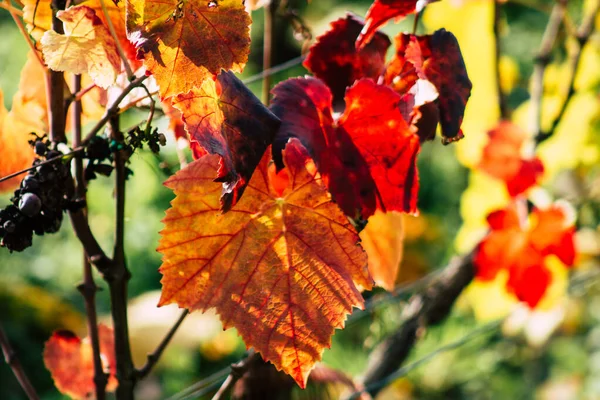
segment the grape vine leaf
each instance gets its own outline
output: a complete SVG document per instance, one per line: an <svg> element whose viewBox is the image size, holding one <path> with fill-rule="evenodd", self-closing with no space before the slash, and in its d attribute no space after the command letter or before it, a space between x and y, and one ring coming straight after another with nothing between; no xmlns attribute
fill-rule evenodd
<svg viewBox="0 0 600 400"><path fill-rule="evenodd" d="M216 180L223 183L222 209L227 212L239 199L268 146L272 143L280 123L279 119L261 103L258 99L231 71L219 74L216 80L209 79L204 82L201 87L172 98L174 107L181 111L186 130L192 143L197 143L210 154L219 154L222 158L222 165Z"/></svg>
<svg viewBox="0 0 600 400"><path fill-rule="evenodd" d="M124 53L129 62L135 70L141 66L141 62L137 58L137 50L133 44L128 39L126 31L126 11L125 2L123 1L116 2L107 0L87 0L80 4L92 8L106 27L109 27L107 18L102 9L102 5L101 1L103 1L107 10L108 15L115 31L115 34Z"/></svg>
<svg viewBox="0 0 600 400"><path fill-rule="evenodd" d="M359 50L355 48L354 43L363 26L363 21L349 12L345 18L341 18L331 23L331 27L326 33L318 37L316 43L311 47L303 65L315 76L325 82L332 92L334 104L342 102L347 87L351 86L357 79L368 78L375 80L383 73L385 66L385 58L387 50L391 44L390 40L384 33L376 32L372 40L365 46Z"/></svg>
<svg viewBox="0 0 600 400"><path fill-rule="evenodd" d="M389 212L385 213L378 211L368 219L366 227L360 232L361 244L368 257L369 270L376 284L389 291L394 289L396 280L403 254L404 230L403 215L397 212Z"/></svg>
<svg viewBox="0 0 600 400"><path fill-rule="evenodd" d="M164 256L161 268L163 289L159 306L174 303L191 310L205 310L215 306L225 328L236 327L248 347L254 347L264 358L291 376L301 387L305 386L308 374L330 343L335 328L342 328L347 315L364 304L356 284L368 289L373 285L367 267L366 255L357 243L359 239L352 225L333 202L306 151L297 140L291 140L283 152L285 168L277 174L267 151L247 187L245 196L226 214L219 213L219 198L220 186L213 178L219 166L219 156L207 155L193 162L168 180L165 185L174 190L176 197L166 215L158 249Z"/></svg>
<svg viewBox="0 0 600 400"><path fill-rule="evenodd" d="M127 31L129 39L135 44L138 50L138 58L143 58L148 72L154 75L159 86L161 98L167 98L180 93L186 93L196 87L200 87L206 79L219 73L221 69L241 72L247 60L250 46L249 26L252 21L241 0L213 0L209 1L175 0L160 1L156 0L132 0L127 3Z"/></svg>
<svg viewBox="0 0 600 400"><path fill-rule="evenodd" d="M555 256L567 267L573 266L575 258L574 236L575 232L573 212L566 204L557 202L545 210L535 209L524 223L514 203L505 209L492 212L487 218L491 231L479 245L474 260L477 278L486 281L494 279L500 270L505 269L509 275L507 287L519 300L525 301L532 309L538 304L551 280L551 275L545 266L546 257Z"/></svg>
<svg viewBox="0 0 600 400"><path fill-rule="evenodd" d="M44 32L51 30L52 18L51 0L23 0L23 19L26 24L27 30L35 41L39 42Z"/></svg>
<svg viewBox="0 0 600 400"><path fill-rule="evenodd" d="M481 169L490 175L505 182L509 195L514 197L524 192L532 186L538 183L543 173L544 168L541 160L536 156L530 159L524 159L521 154L521 150L528 136L520 127L510 122L504 121L488 132L489 140L483 151L482 158L479 165Z"/></svg>
<svg viewBox="0 0 600 400"><path fill-rule="evenodd" d="M51 30L46 31L41 38L42 50L47 66L56 71L66 71L76 74L87 73L99 87L106 88L114 83L121 67L121 61L118 54L115 42L110 33L92 8L85 6L75 6L63 11L57 12L57 18L64 22L65 35L59 34Z"/></svg>
<svg viewBox="0 0 600 400"><path fill-rule="evenodd" d="M168 128L173 134L176 140L183 139L187 141L188 139L181 113L178 109L173 106L171 98L163 100L161 103L164 115L168 118L169 122Z"/></svg>
<svg viewBox="0 0 600 400"><path fill-rule="evenodd" d="M419 12L428 4L439 0L375 0L367 12L365 25L357 39L355 47L360 48L366 45L372 38L378 28L386 23L394 17L397 21L414 12Z"/></svg>
<svg viewBox="0 0 600 400"><path fill-rule="evenodd" d="M419 138L404 120L400 108L402 97L389 88L375 83L369 79L358 80L346 93L346 108L339 120L334 120L331 107L332 95L326 85L316 78L307 77L287 80L273 88L274 96L271 109L283 121L273 144L273 157L278 167L282 168L281 151L290 137L298 138L307 149L315 161L324 180L335 200L346 214L352 217L359 215L365 220L377 210L417 213L418 176L416 164L416 158L420 149Z"/></svg>
<svg viewBox="0 0 600 400"><path fill-rule="evenodd" d="M69 331L56 331L45 344L43 357L46 368L50 371L56 387L62 393L76 399L89 399L95 392L93 356L91 343L89 337L81 339ZM106 391L113 391L117 388L116 369L116 360L114 348L113 330L102 324L98 324L98 329L101 358L105 372L110 374Z"/></svg>
<svg viewBox="0 0 600 400"><path fill-rule="evenodd" d="M410 88L411 89L418 79L417 71L413 63L407 59L405 55L412 36L400 33L394 38L395 48L394 56L385 69L384 82L400 94L406 94Z"/></svg>
<svg viewBox="0 0 600 400"><path fill-rule="evenodd" d="M455 36L444 29L440 29L432 35L419 36L411 35L410 42L406 48L404 57L413 64L420 79L427 80L433 84L439 93L438 101L442 137L445 144L461 139L464 135L460 129L462 122L466 105L473 85L469 79L461 52ZM401 57L398 51L395 57Z"/></svg>

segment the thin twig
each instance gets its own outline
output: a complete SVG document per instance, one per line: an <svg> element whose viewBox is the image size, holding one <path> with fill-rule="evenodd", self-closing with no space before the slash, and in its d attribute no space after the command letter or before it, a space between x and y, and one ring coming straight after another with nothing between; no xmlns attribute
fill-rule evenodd
<svg viewBox="0 0 600 400"><path fill-rule="evenodd" d="M108 382L108 375L104 373L101 357L95 299L97 290L98 289L94 281L91 264L84 249L83 266L83 282L77 288L84 299L87 318L88 334L91 342L94 372L95 391L97 400L104 400L106 396L106 386ZM75 175L76 187L75 194L77 199L85 201L86 195L86 183L84 178L83 165L83 159L80 157L75 157L74 161L75 165ZM73 132L72 140L73 146L80 146L81 142L81 117L82 111L81 100L79 99L73 103L72 118ZM81 75L75 75L73 78L73 89L76 93L81 91ZM84 207L83 211L87 223L87 211Z"/></svg>
<svg viewBox="0 0 600 400"><path fill-rule="evenodd" d="M500 327L502 320L498 320L486 324L470 332L461 338L455 341L442 346L421 358L405 366L377 381L367 385L361 390L354 393L348 397L348 400L355 400L360 398L361 394L366 393L376 393L396 380L425 363L445 352L455 349L464 345L474 339L482 335L496 330Z"/></svg>
<svg viewBox="0 0 600 400"><path fill-rule="evenodd" d="M500 34L500 28L501 6L499 0L494 0L494 11L493 28L495 44L495 65L496 85L497 95L500 113L500 118L503 120L509 119L510 115L505 94L502 89L501 80L500 62L502 49Z"/></svg>
<svg viewBox="0 0 600 400"><path fill-rule="evenodd" d="M574 84L579 68L581 56L583 50L595 28L595 21L600 8L600 0L596 0L590 12L585 16L579 28L576 33L577 47L570 56L568 65L570 74L567 86L567 93L556 116L553 121L550 128L544 132L540 129L537 133L536 138L536 143L540 143L552 136L564 116L570 102L575 92Z"/></svg>
<svg viewBox="0 0 600 400"><path fill-rule="evenodd" d="M137 378L141 379L147 376L156 364L160 358L163 352L167 346L170 342L177 330L180 326L189 313L189 310L184 310L178 319L175 323L170 329L167 334L160 343L153 353L147 355L148 360L145 365L137 371Z"/></svg>
<svg viewBox="0 0 600 400"><path fill-rule="evenodd" d="M82 142L84 146L88 144L90 140L100 132L100 131L107 123L111 118L119 113L119 105L128 94L134 89L142 84L144 80L148 78L148 76L144 75L130 82L128 86L124 89L114 102L105 112L105 113L98 123L93 127Z"/></svg>
<svg viewBox="0 0 600 400"><path fill-rule="evenodd" d="M232 390L235 384L246 372L251 367L254 362L261 360L260 355L251 350L248 356L243 360L235 364L231 364L231 371L229 375L223 383L217 392L212 398L212 400L220 400L224 399L227 394Z"/></svg>
<svg viewBox="0 0 600 400"><path fill-rule="evenodd" d="M24 38L41 67L46 71L47 68L40 56L40 55L33 42L29 34L26 30L21 19L23 12L15 8L9 3L2 1L0 4L0 8L5 8L11 15L21 34Z"/></svg>
<svg viewBox="0 0 600 400"><path fill-rule="evenodd" d="M81 152L85 150L83 147L79 147L72 150L71 152L48 159L24 169L15 172L0 178L0 183L7 180L11 179L22 174L35 169L43 165L49 164L61 160L68 160L72 157Z"/></svg>
<svg viewBox="0 0 600 400"><path fill-rule="evenodd" d="M104 0L100 0L101 7L103 12L105 16L109 31L114 41L119 55L123 63L125 70L130 81L134 79L134 74L127 58L123 49L119 38L114 27L114 25L110 16Z"/></svg>
<svg viewBox="0 0 600 400"><path fill-rule="evenodd" d="M248 85L261 80L268 77L291 68L298 65L302 64L306 56L299 56L273 67L254 75L247 78L241 81L246 85Z"/></svg>
<svg viewBox="0 0 600 400"><path fill-rule="evenodd" d="M5 361L9 365L18 381L21 386L30 400L38 400L39 398L34 388L26 374L12 347L2 326L0 324L0 345L2 349Z"/></svg>
<svg viewBox="0 0 600 400"><path fill-rule="evenodd" d="M71 101L80 101L85 94L98 86L94 83L93 83L88 86L76 92L74 91L72 95Z"/></svg>
<svg viewBox="0 0 600 400"><path fill-rule="evenodd" d="M217 386L208 392L213 391L220 387L228 375L230 371L230 365L208 376L186 388L180 391L167 399L168 400L181 400L191 398L199 398L201 395L197 393L203 390L208 387Z"/></svg>
<svg viewBox="0 0 600 400"><path fill-rule="evenodd" d="M274 41L274 24L275 16L278 6L278 1L272 0L264 9L264 24L263 47L263 72L271 68L272 64ZM268 105L270 100L270 92L271 82L270 75L266 75L262 83L262 97L264 105Z"/></svg>
<svg viewBox="0 0 600 400"><path fill-rule="evenodd" d="M532 82L530 108L531 116L531 129L533 133L537 135L541 130L541 115L542 105L544 76L546 68L550 61L552 50L566 11L566 0L558 0L554 6L545 30L540 48L535 60Z"/></svg>

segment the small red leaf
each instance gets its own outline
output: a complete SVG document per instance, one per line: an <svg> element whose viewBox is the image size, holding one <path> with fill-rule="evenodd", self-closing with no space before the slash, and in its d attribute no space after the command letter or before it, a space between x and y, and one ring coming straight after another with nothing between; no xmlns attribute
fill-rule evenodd
<svg viewBox="0 0 600 400"><path fill-rule="evenodd" d="M221 199L223 211L228 211L239 199L266 149L272 142L279 125L279 121L232 72L222 72L215 81L208 79L202 86L187 93L177 95L173 100L173 106L181 111L195 157L203 155L197 145L199 145L210 154L219 154L222 158L222 164L216 180L223 183L223 190Z"/></svg>
<svg viewBox="0 0 600 400"><path fill-rule="evenodd" d="M56 331L46 343L43 356L46 367L50 372L57 388L60 392L77 399L84 399L92 397L95 390L92 346L88 337L81 339L69 331ZM111 391L115 390L117 385L116 375L116 360L114 350L113 330L100 323L98 327L101 357L105 373L110 373L107 390Z"/></svg>
<svg viewBox="0 0 600 400"><path fill-rule="evenodd" d="M509 122L503 121L496 127L488 132L489 140L484 150L480 164L480 168L490 175L505 182L507 187L508 193L513 197L523 193L538 182L544 170L542 162L539 158L525 159L521 156L521 149L528 136L516 125Z"/></svg>
<svg viewBox="0 0 600 400"><path fill-rule="evenodd" d="M544 210L535 209L527 219L520 219L515 204L505 209L491 213L488 217L488 221L491 231L479 246L474 261L477 271L477 278L483 280L492 280L500 270L505 269L509 274L507 288L515 294L518 299L525 302L531 307L535 307L543 296L551 280L551 276L545 265L546 256L556 255L567 267L572 266L575 258L573 221L567 208L557 203Z"/></svg>
<svg viewBox="0 0 600 400"><path fill-rule="evenodd" d="M416 157L419 151L419 138L404 120L400 108L403 99L389 87L376 84L367 78L359 81L346 91L346 108L339 120L334 121L331 108L332 96L330 91L320 80L313 78L298 78L283 82L273 90L274 96L272 110L283 121L273 147L275 163L281 168L281 152L289 138L298 138L308 150L315 161L333 197L347 215L354 217L359 213L365 220L378 209L384 211L401 211L415 213L418 184Z"/></svg>
<svg viewBox="0 0 600 400"><path fill-rule="evenodd" d="M419 78L430 81L435 87L439 94L438 101L443 142L447 143L461 139L464 135L460 129L462 122L467 101L470 96L472 85L469 79L458 43L454 35L441 28L432 35L420 36L410 35L410 43L406 46L404 57L414 65ZM397 51L396 57L402 57L402 53ZM401 41L397 39L397 43L404 43L406 39Z"/></svg>
<svg viewBox="0 0 600 400"><path fill-rule="evenodd" d="M334 98L334 105L340 103L343 99L346 88L350 86L357 80L363 78L371 78L375 80L383 73L385 65L385 57L387 50L391 43L387 35L376 31L372 40L360 50L356 50L354 44L364 24L357 16L349 13L345 18L341 18L331 24L331 29L317 39L316 43L312 46L303 65L317 77L324 81L330 89Z"/></svg>
<svg viewBox="0 0 600 400"><path fill-rule="evenodd" d="M365 25L356 42L356 47L360 48L370 41L377 29L391 19L394 18L400 19L407 15L416 11L417 4L417 0L375 0L367 12Z"/></svg>

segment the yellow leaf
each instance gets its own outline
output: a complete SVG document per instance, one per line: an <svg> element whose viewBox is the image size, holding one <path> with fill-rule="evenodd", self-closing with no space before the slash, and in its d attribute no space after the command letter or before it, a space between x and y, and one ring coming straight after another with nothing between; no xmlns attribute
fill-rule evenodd
<svg viewBox="0 0 600 400"><path fill-rule="evenodd" d="M57 17L64 22L65 35L61 35L53 31L46 31L41 40L44 57L48 66L55 71L66 71L76 74L88 73L95 83L105 89L114 83L120 70L121 62L116 48L116 44L107 29L91 7L83 6L76 6L57 13Z"/></svg>

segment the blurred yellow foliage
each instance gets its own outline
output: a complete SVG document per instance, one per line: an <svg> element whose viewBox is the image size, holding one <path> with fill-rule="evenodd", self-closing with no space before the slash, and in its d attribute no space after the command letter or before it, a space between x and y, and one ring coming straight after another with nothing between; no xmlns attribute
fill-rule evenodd
<svg viewBox="0 0 600 400"><path fill-rule="evenodd" d="M444 28L451 32L457 37L466 66L469 77L473 84L471 96L467 104L462 128L466 138L456 144L457 156L460 162L469 167L473 167L478 163L481 151L487 140L486 132L497 123L499 115L495 69L495 46L493 32L493 21L494 1L467 1L460 5L450 1L443 1L426 8L423 19L428 31ZM507 80L511 77L510 67L505 65Z"/></svg>

